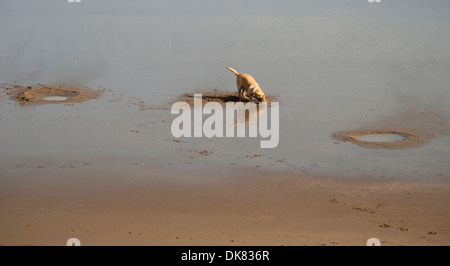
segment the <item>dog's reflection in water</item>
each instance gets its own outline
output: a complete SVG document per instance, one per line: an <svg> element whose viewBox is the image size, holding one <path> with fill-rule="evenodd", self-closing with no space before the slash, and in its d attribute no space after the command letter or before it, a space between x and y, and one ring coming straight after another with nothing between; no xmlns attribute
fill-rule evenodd
<svg viewBox="0 0 450 266"><path fill-rule="evenodd" d="M235 128L239 123L248 124L253 124L257 125L258 119L259 116L268 108L267 103L258 103L250 102L245 104L235 104L237 111L235 115L234 124L230 127ZM246 114L244 115L241 114Z"/></svg>

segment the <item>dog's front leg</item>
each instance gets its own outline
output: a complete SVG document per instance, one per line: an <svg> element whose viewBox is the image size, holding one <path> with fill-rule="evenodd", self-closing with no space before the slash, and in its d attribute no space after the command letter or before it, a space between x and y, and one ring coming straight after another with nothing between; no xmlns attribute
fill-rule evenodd
<svg viewBox="0 0 450 266"><path fill-rule="evenodd" d="M252 96L247 90L246 95L248 95L244 98L249 102L253 101L253 100Z"/></svg>
<svg viewBox="0 0 450 266"><path fill-rule="evenodd" d="M247 94L244 88L243 87L239 89L239 97L240 101L247 100L248 100L248 97L245 95Z"/></svg>
<svg viewBox="0 0 450 266"><path fill-rule="evenodd" d="M251 96L248 92L248 91L243 90L242 93L242 98L247 101L250 101L251 100Z"/></svg>

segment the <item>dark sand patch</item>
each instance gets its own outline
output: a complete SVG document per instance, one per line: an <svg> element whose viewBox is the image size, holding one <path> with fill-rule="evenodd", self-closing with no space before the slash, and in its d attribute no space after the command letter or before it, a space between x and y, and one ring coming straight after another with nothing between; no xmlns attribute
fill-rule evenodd
<svg viewBox="0 0 450 266"><path fill-rule="evenodd" d="M176 101L170 103L173 104L176 102L186 102L190 107L194 107L194 102L195 94L202 94L202 107L206 104L211 102L215 102L220 104L224 106L229 102L234 103L241 102L239 97L238 92L221 91L217 89L210 91L199 91L192 93L186 93L178 97ZM234 128L238 123L245 123L247 124L255 120L266 108L266 106L260 106L259 102L255 102L256 104L256 110L253 111L247 110L243 107L237 107L242 109L245 114L245 119L240 120L238 117L237 121L233 125ZM267 101L274 102L278 100L276 96L266 95ZM271 103L267 103L267 107L271 107ZM243 102L249 102L244 100Z"/></svg>
<svg viewBox="0 0 450 266"><path fill-rule="evenodd" d="M202 94L202 103L203 105L209 102L217 102L224 105L228 102L240 102L239 96L237 91L235 92L223 91L216 89L208 91L199 91L192 93L186 93L181 95L177 98L176 102L187 102L190 106L194 106L194 94ZM265 95L270 102L277 101L277 97L269 95Z"/></svg>
<svg viewBox="0 0 450 266"><path fill-rule="evenodd" d="M70 86L64 84L52 86L41 84L34 86L24 86L16 84L1 84L0 88L5 89L12 100L18 101L21 105L31 104L67 103L75 103L82 102L99 97L102 92L92 90L86 87Z"/></svg>

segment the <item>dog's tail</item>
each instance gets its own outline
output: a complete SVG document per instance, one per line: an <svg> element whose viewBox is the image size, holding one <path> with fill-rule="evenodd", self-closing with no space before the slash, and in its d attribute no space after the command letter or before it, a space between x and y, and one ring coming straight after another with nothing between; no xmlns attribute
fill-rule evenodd
<svg viewBox="0 0 450 266"><path fill-rule="evenodd" d="M227 68L227 69L234 73L237 77L239 74L235 69L228 67Z"/></svg>

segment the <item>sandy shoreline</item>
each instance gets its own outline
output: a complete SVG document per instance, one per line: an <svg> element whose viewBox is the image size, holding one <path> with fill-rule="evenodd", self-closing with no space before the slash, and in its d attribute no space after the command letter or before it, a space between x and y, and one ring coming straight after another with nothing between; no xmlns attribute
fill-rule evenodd
<svg viewBox="0 0 450 266"><path fill-rule="evenodd" d="M31 171L24 169L3 174L0 180L0 216L0 245L64 245L69 238L78 238L83 245L274 245L364 245L369 238L379 238L383 245L448 245L450 241L450 205L449 182L444 179L437 181L413 181L379 180L367 178L340 178L263 172L234 170L218 172L189 172L125 169L92 170L86 169L66 170Z"/></svg>

